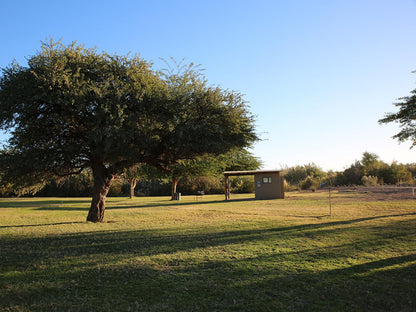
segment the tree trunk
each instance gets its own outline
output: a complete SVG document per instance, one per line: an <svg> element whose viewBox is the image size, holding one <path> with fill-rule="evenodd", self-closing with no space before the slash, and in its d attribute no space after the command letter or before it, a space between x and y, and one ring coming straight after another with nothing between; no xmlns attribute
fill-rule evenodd
<svg viewBox="0 0 416 312"><path fill-rule="evenodd" d="M105 200L111 185L115 177L114 175L108 173L107 168L102 164L92 166L93 175L94 181L93 194L90 209L88 214L87 221L94 222L102 222L104 217L105 205Z"/></svg>
<svg viewBox="0 0 416 312"><path fill-rule="evenodd" d="M176 199L175 196L177 188L177 186L179 181L176 177L172 177L171 194L171 200L175 200Z"/></svg>
<svg viewBox="0 0 416 312"><path fill-rule="evenodd" d="M134 196L134 190L136 186L137 182L137 179L133 178L131 179L130 180L130 194L129 198L132 199Z"/></svg>

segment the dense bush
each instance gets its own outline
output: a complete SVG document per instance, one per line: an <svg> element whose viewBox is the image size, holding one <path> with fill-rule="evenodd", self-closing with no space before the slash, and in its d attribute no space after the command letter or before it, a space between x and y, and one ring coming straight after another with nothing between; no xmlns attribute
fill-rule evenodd
<svg viewBox="0 0 416 312"><path fill-rule="evenodd" d="M321 183L325 183L328 178L328 174L315 164L311 163L311 164L306 165L287 168L283 171L284 176L287 186L285 189L300 189L304 190L309 189L314 189L318 188Z"/></svg>
<svg viewBox="0 0 416 312"><path fill-rule="evenodd" d="M223 180L217 177L211 176L203 176L201 177L186 177L180 180L178 184L177 191L185 195L192 195L196 194L202 190L205 194L218 194L224 192L224 184Z"/></svg>
<svg viewBox="0 0 416 312"><path fill-rule="evenodd" d="M361 161L357 161L348 168L343 171L338 173L335 179L334 185L364 185L391 184L413 184L413 180L416 173L416 168L415 164L405 165L393 162L390 165L380 160L377 155L366 152L363 155Z"/></svg>
<svg viewBox="0 0 416 312"><path fill-rule="evenodd" d="M223 177L209 176L202 176L200 177L185 177L180 180L177 187L177 192L183 195L194 195L201 191L202 191L206 194L224 194L224 181ZM147 180L143 179L138 181L135 190L135 196L166 196L170 195L171 189L171 184L169 179L157 179ZM230 179L231 192L236 193L254 193L254 182L253 177L247 177L234 177ZM121 195L127 195L129 191L129 185L125 184L121 191Z"/></svg>
<svg viewBox="0 0 416 312"><path fill-rule="evenodd" d="M364 174L364 168L359 161L357 161L348 168L343 171L344 172L339 172L336 176L334 181L334 185L361 185L362 183L361 179Z"/></svg>
<svg viewBox="0 0 416 312"><path fill-rule="evenodd" d="M308 176L307 178L302 181L301 180L300 187L303 190L316 190L319 186L320 184L319 179Z"/></svg>
<svg viewBox="0 0 416 312"><path fill-rule="evenodd" d="M93 184L92 177L88 169L80 174L72 176L69 176L59 180L54 180L47 183L46 184L43 189L38 192L36 196L49 196L68 197L87 196L91 196Z"/></svg>
<svg viewBox="0 0 416 312"><path fill-rule="evenodd" d="M311 189L313 190L322 186L362 185L371 186L382 184L406 184L410 185L414 184L414 180L416 175L416 164L408 164L406 165L395 162L388 164L380 160L377 154L364 152L361 161L356 161L343 171L339 172L326 172L314 164L310 164L302 166L297 166L284 169L283 171L286 183L285 190L304 190Z"/></svg>
<svg viewBox="0 0 416 312"><path fill-rule="evenodd" d="M238 176L236 177L231 177L230 180L230 189L232 193L254 193L255 189L254 180L252 176Z"/></svg>
<svg viewBox="0 0 416 312"><path fill-rule="evenodd" d="M361 180L362 184L365 186L374 186L378 185L378 178L374 176L363 176Z"/></svg>

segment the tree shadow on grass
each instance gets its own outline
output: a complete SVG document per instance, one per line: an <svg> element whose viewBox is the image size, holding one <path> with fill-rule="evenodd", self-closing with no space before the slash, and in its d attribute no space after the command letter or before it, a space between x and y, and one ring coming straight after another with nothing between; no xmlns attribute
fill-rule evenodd
<svg viewBox="0 0 416 312"><path fill-rule="evenodd" d="M224 203L227 201L221 200L207 200L191 201L183 202L171 200L166 200L168 201L153 203L146 203L140 204L134 203L133 205L127 204L119 204L116 206L112 206L110 203L106 209L112 210L123 209L134 209L149 208L162 207L160 208L167 207L175 207L190 206L203 205L219 203Z"/></svg>
<svg viewBox="0 0 416 312"><path fill-rule="evenodd" d="M410 240L414 235L416 227L415 217L404 220L393 219L387 224L370 224L360 227L361 231L354 234L350 225L383 218L412 217L416 212L362 218L260 229L232 230L203 233L181 234L183 229L115 231L93 231L85 233L51 235L43 237L3 237L0 241L2 260L0 271L0 310L61 311L65 310L102 311L233 311L410 311L416 310L414 281L416 277L415 253L356 264L348 264L349 259L360 257L362 252L395 248L389 241L397 238L401 241ZM316 240L331 238L335 241L344 234L355 235L336 245L307 244ZM257 244L265 245L255 253L240 254L248 248ZM62 222L39 225L20 225L16 227L70 224L84 222ZM300 247L287 245L279 251L281 241L304 245ZM330 270L318 266L327 261ZM218 253L214 258L210 256L216 249ZM265 252L274 248L275 252Z"/></svg>
<svg viewBox="0 0 416 312"><path fill-rule="evenodd" d="M390 257L383 259L336 269L332 269L320 271L306 270L298 272L282 272L276 271L263 274L269 278L252 279L252 283L236 286L236 293L245 293L248 289L257 290L256 296L260 299L255 303L267 308L263 311L314 311L416 311L416 291L413 283L416 278L416 254ZM242 269L239 273L243 280L250 280L250 274L256 275L256 272ZM244 311L256 311L256 305L248 301Z"/></svg>
<svg viewBox="0 0 416 312"><path fill-rule="evenodd" d="M211 200L213 199L196 199L192 201L187 201L167 200L162 202L137 204L131 205L127 204L123 204L115 206L109 206L108 209L129 209L142 208L165 207L171 207L192 206L223 203L225 205L237 202L244 202L257 201L253 198L240 198L238 199L233 199L229 200L221 199ZM188 196L191 197L193 196Z"/></svg>
<svg viewBox="0 0 416 312"><path fill-rule="evenodd" d="M337 227L374 219L374 217L343 221L297 225L281 227L274 227L262 229L234 230L203 233L177 234L177 232L181 233L183 229L155 230L140 230L122 231L114 230L61 234L57 236L37 237L3 237L0 241L0 250L20 260L24 263L28 261L40 261L62 257L62 255L81 256L92 255L104 253L121 255L126 254L135 254L139 256L149 256L161 253L168 254L202 248L234 244L244 244L264 240L273 240L277 242L287 239L308 238L312 240L316 237L334 235L338 237L344 233L351 232L351 227ZM416 226L416 219L395 220L384 227L388 229L393 227L395 234L389 233L389 239L412 234ZM9 226L12 227L29 227L54 225L80 224L85 222L63 222L59 223ZM381 232L378 236L382 237L385 230L378 225L373 225L361 228L365 231ZM33 254L30 258L25 256L26 249L19 246L35 246L32 250ZM375 246L378 242L370 240L368 245ZM403 216L416 215L412 214L402 214L393 216ZM41 253L44 249L49 250L49 254ZM364 238L357 237L359 242ZM410 231L403 231L407 227ZM396 229L393 224L397 224Z"/></svg>
<svg viewBox="0 0 416 312"><path fill-rule="evenodd" d="M62 205L53 205L49 206L45 206L36 208L33 210L44 211L85 211L89 210L90 207L88 206L83 207L79 206L71 207L66 207Z"/></svg>
<svg viewBox="0 0 416 312"><path fill-rule="evenodd" d="M0 208L33 208L40 211L84 211L89 209L91 199L87 198L84 200L65 198L63 199L57 198L45 200L40 200L37 198L32 199L17 200L11 199L7 201L0 202ZM219 199L215 200L209 199L196 199L192 201L178 201L166 199L167 200L161 200L154 202L150 202L137 203L136 201L132 203L124 202L126 203L120 203L108 201L105 208L109 210L126 209L140 209L145 208L168 207L174 208L175 207L192 206L214 204L222 203L226 204L238 202L255 201L255 198L241 198L239 199L233 199L228 201ZM82 206L79 204L85 204Z"/></svg>
<svg viewBox="0 0 416 312"><path fill-rule="evenodd" d="M412 311L416 307L414 281L416 277L416 254L389 257L363 263L348 265L345 259L360 255L352 248L355 243L347 243L337 246L313 247L309 249L296 248L288 252L264 253L260 251L249 256L240 255L237 251L224 256L208 257L213 247L221 247L226 253L232 244L248 246L264 238L265 234L273 234L276 241L302 237L301 226L260 230L232 231L189 235L163 233L156 231L106 232L74 234L42 238L10 239L8 244L0 240L1 250L5 252L2 270L9 278L0 282L6 290L0 294L0 308L18 307L22 310L40 311L45 310L124 311L327 311ZM357 238L361 244L371 247L386 244L383 240L366 239L365 235ZM314 265L325 261L339 268L315 269ZM19 254L16 250L26 251L26 255L20 263L9 262ZM404 229L415 229L415 221L409 219ZM333 229L335 236L349 228ZM396 231L390 225L386 231ZM183 251L192 252L186 255Z"/></svg>
<svg viewBox="0 0 416 312"><path fill-rule="evenodd" d="M249 198L244 199L234 199L229 201L221 200L208 200L182 201L169 200L154 202L152 203L144 202L141 204L136 202L132 203L118 203L112 204L111 202L107 202L106 206L106 210L131 209L137 209L162 207L168 207L172 208L186 206L194 206L211 204L224 203L225 205L229 203L236 202L254 201L256 199ZM89 204L89 201L65 201L62 206L61 203L58 199L57 201L48 201L49 204L43 203L37 205L44 205L44 206L36 208L36 210L55 210L68 211L85 210L90 208L88 207L66 207L66 205L81 203ZM36 202L33 202L29 207L36 205ZM26 207L26 205L22 205L21 207Z"/></svg>
<svg viewBox="0 0 416 312"><path fill-rule="evenodd" d="M23 208L30 207L47 206L44 208L49 208L49 207L58 209L60 205L62 209L66 209L71 207L63 207L64 205L81 204L86 204L90 203L91 199L79 200L73 200L67 198L63 199L55 198L57 199L43 200L33 199L29 199L17 200L11 199L7 201L0 201L0 208Z"/></svg>
<svg viewBox="0 0 416 312"><path fill-rule="evenodd" d="M64 225L81 224L85 224L85 222L81 222L72 221L68 222L61 222L45 224L32 224L16 225L0 226L0 230L2 228L17 228L34 227L49 226Z"/></svg>

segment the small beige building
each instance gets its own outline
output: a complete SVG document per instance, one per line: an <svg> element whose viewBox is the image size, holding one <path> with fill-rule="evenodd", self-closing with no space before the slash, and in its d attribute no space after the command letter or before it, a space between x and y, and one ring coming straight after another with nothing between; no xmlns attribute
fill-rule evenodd
<svg viewBox="0 0 416 312"><path fill-rule="evenodd" d="M255 193L255 199L284 199L284 181L283 176L280 175L280 171L274 170L251 170L249 171L227 171L223 173L225 177L225 199L229 201L230 197L229 177L233 176L254 175Z"/></svg>

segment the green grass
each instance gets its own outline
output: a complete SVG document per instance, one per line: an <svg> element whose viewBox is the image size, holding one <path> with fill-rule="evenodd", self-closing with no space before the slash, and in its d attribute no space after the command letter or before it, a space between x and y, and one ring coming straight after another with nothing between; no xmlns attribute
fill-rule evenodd
<svg viewBox="0 0 416 312"><path fill-rule="evenodd" d="M373 200L364 194L333 192L332 217L328 216L328 198L326 193L288 193L287 199L256 201L249 195L232 196L235 200L224 202L223 196L185 197L179 202L170 201L167 197L127 198L108 198L104 224L85 223L90 198L42 198L0 199L0 311L416 311L416 200Z"/></svg>

